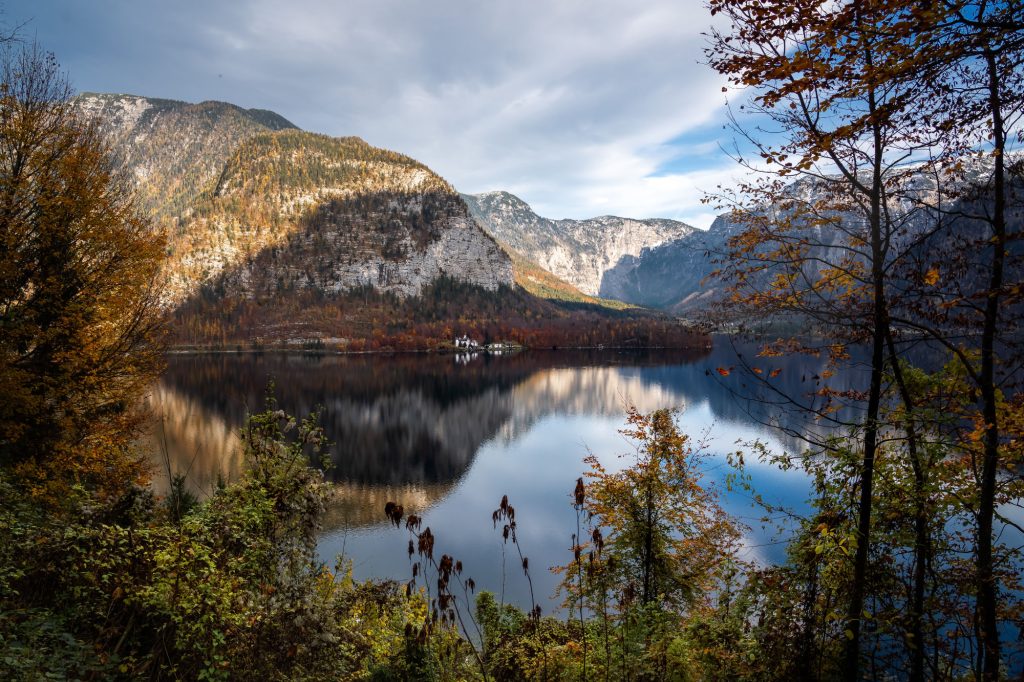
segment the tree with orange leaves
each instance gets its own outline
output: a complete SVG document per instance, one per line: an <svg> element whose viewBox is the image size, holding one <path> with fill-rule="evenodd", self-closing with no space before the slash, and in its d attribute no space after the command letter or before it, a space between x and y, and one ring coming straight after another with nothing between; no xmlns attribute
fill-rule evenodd
<svg viewBox="0 0 1024 682"><path fill-rule="evenodd" d="M163 256L163 239L138 212L126 179L116 174L110 152L96 126L76 111L70 99L71 91L53 56L31 46L9 49L0 68L0 396L0 463L34 475L38 482L70 478L102 487L122 485L133 472L132 459L124 454L134 436L141 392L153 379L160 360L160 318L153 284Z"/></svg>
<svg viewBox="0 0 1024 682"><path fill-rule="evenodd" d="M754 201L733 214L744 229L731 241L729 270L739 304L804 316L814 322L817 331L842 342L864 342L870 349L866 402L860 423L845 426L857 429L863 446L858 478L857 538L846 621L848 680L857 676L872 522L876 458L883 426L880 422L891 300L889 271L908 221L893 218L889 208L905 182L902 164L931 141L919 132L906 105L916 84L890 75L891 42L879 38L877 32L901 19L869 3L833 4L812 0L767 3L756 0L721 0L711 3L712 13L724 12L733 29L726 34L714 33L710 64L738 86L753 86L752 108L782 127L781 140L767 142L750 137L761 160L776 171L765 182L748 185L743 192ZM794 176L804 181L791 187L785 183Z"/></svg>
<svg viewBox="0 0 1024 682"><path fill-rule="evenodd" d="M680 433L675 423L673 411L664 409L648 414L641 413L634 407L628 407L627 427L620 432L636 444L635 460L621 470L610 470L592 455L585 459L590 468L587 484L577 484L576 501L605 533L599 545L578 537L579 544L591 548L590 563L614 557L615 583L622 587L629 586L641 604L667 608L682 609L700 600L713 586L718 572L730 558L739 531L719 505L713 492L701 485L700 466L704 452L703 447L694 447L688 436Z"/></svg>

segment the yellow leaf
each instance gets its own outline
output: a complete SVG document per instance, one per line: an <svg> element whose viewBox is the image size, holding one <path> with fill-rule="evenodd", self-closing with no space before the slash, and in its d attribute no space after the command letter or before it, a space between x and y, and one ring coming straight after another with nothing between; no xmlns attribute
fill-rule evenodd
<svg viewBox="0 0 1024 682"><path fill-rule="evenodd" d="M930 286L934 286L938 283L940 276L939 270L936 268L932 268L926 272L923 278L924 283Z"/></svg>

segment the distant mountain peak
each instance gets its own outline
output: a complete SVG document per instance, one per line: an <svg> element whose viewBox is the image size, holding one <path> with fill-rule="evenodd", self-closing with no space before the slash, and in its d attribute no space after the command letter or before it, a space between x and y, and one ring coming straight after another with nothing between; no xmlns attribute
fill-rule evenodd
<svg viewBox="0 0 1024 682"><path fill-rule="evenodd" d="M608 215L587 219L568 219L554 220L538 216L526 202L509 192L494 191L473 195L462 195L477 221L496 239L515 252L568 282L587 295L598 295L605 274L622 262L637 258L642 251L690 234L696 229L682 222L666 219L634 219Z"/></svg>
<svg viewBox="0 0 1024 682"><path fill-rule="evenodd" d="M472 195L463 195L473 197L475 202L491 211L500 211L506 213L522 213L536 216L529 204L519 197L509 192L500 190L496 190Z"/></svg>
<svg viewBox="0 0 1024 682"><path fill-rule="evenodd" d="M191 110L195 112L228 113L233 112L250 119L272 130L278 130L298 127L280 114L267 109L253 108L246 109L231 103L215 100L206 100L196 103L178 100L150 97L126 93L110 93L82 92L75 98L86 111L103 116L110 117L111 109L134 110L141 114L148 110L163 112L177 110Z"/></svg>
<svg viewBox="0 0 1024 682"><path fill-rule="evenodd" d="M474 196L483 199L507 199L524 204L525 205L525 201L510 192L503 190L493 190L475 194Z"/></svg>

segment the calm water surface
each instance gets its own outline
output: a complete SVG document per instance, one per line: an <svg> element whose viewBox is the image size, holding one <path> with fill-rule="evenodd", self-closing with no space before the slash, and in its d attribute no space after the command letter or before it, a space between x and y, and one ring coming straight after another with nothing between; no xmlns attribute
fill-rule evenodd
<svg viewBox="0 0 1024 682"><path fill-rule="evenodd" d="M332 444L330 477L336 491L320 541L321 557L331 563L339 554L352 561L355 576L408 579L407 534L384 521L383 506L390 499L421 515L436 537L437 551L456 556L481 589L505 593L506 599L529 605L528 589L510 545L503 575L503 542L490 517L505 494L516 508L521 547L529 559L538 600L550 612L558 579L546 568L567 562L576 519L569 497L591 451L610 469L629 464L633 445L618 432L624 425L625 404L633 403L642 411L676 407L681 430L708 443L704 483L719 488L725 509L746 525L744 556L764 563L782 560L787 532L764 527L747 491L726 490L727 454L758 438L776 450L799 450L800 441L764 424L777 423L796 433L822 429L777 405L748 400L753 390L735 369L725 378L716 370L738 365L737 350L767 372L782 370L773 381L792 396L809 394L825 362L814 358L754 360L755 349L719 340L706 355L675 352L529 352L509 357L433 355L314 356L263 354L173 356L152 400L161 419L153 434L177 471L187 472L190 486L208 494L219 476L236 477L241 465L237 432L248 411L260 410L267 382L273 380L281 407L301 416L322 405L322 423ZM805 476L747 460L755 487L767 501L805 511L810 487ZM865 379L856 367L830 380L832 386L857 385Z"/></svg>

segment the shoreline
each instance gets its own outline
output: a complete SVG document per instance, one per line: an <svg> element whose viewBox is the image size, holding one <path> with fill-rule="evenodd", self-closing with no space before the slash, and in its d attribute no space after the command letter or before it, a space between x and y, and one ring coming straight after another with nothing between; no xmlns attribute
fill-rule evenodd
<svg viewBox="0 0 1024 682"><path fill-rule="evenodd" d="M467 350L455 348L350 350L295 348L271 346L262 348L217 348L175 347L164 350L165 355L261 354L268 353L324 356L363 355L412 355L416 354L429 355L451 355L470 354ZM585 346L531 347L522 346L499 350L480 349L471 352L475 354L483 354L500 356L531 352L595 351L651 351L655 350L706 351L713 349L713 343L710 338L706 344L678 346L617 346L607 345Z"/></svg>

